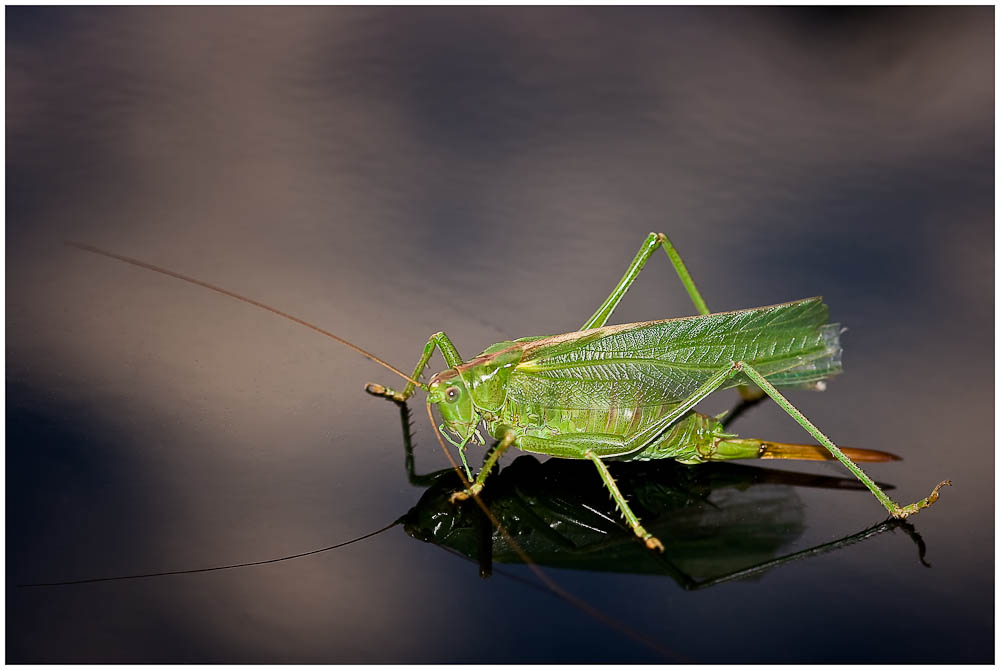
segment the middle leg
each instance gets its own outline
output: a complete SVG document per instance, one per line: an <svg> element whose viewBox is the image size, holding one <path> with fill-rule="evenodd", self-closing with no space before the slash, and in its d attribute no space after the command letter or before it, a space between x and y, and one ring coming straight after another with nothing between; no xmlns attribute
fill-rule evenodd
<svg viewBox="0 0 1000 670"><path fill-rule="evenodd" d="M620 491L605 463L601 460L601 456L614 456L629 452L629 445L618 436L582 433L570 435L562 435L550 438L523 436L518 440L518 447L524 451L564 458L591 460L597 468L601 478L626 521L638 537L643 540L648 548L663 551L663 544L644 528Z"/></svg>
<svg viewBox="0 0 1000 670"><path fill-rule="evenodd" d="M604 483L623 516L636 535L645 542L647 548L657 550L662 553L664 549L662 543L644 528L637 517L628 505L607 467L597 455L588 450L584 455L595 464Z"/></svg>

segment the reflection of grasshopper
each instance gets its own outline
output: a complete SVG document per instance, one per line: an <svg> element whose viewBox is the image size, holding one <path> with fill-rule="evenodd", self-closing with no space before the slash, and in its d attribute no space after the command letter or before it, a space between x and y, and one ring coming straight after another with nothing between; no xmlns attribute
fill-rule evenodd
<svg viewBox="0 0 1000 670"><path fill-rule="evenodd" d="M407 407L401 406L407 474L411 484L428 488L415 506L400 519L409 536L438 545L479 562L482 576L490 575L492 563L521 563L526 553L536 564L553 567L624 573L669 575L685 588L693 590L759 574L777 566L840 549L888 531L903 529L918 545L922 563L926 547L909 522L891 519L841 539L783 555L781 551L796 541L805 530L804 510L794 487L865 490L857 480L722 463L709 468L691 468L673 462L613 463L608 466L652 530L667 543L666 554L649 553L633 541L630 529L622 524L613 503L579 476L590 468L582 462L553 459L541 464L531 456L521 456L495 476L482 498L489 510L523 551L511 546L478 507L449 502L459 478L451 468L421 475L415 471Z"/></svg>
<svg viewBox="0 0 1000 670"><path fill-rule="evenodd" d="M778 565L841 548L889 530L902 529L916 541L923 561L924 543L908 523L892 519L839 540L782 556L777 554L804 532L802 506L792 486L858 490L864 488L857 480L773 470L722 463L710 468L692 468L672 462L611 463L609 467L657 532L670 539L667 554L651 553L635 542L631 531L618 521L615 506L580 475L580 468L589 469L585 462L554 459L542 464L530 456L520 457L498 475L482 498L504 530L493 528L491 521L478 507L454 504L451 499L459 479L455 470L447 469L423 475L416 474L408 406L400 403L406 474L411 484L428 489L411 510L388 526L334 545L277 558L210 567L27 584L19 586L60 586L200 573L277 563L327 552L375 536L401 524L409 535L479 561L481 574L489 575L493 562L514 563L526 560L548 566L626 573L669 575L689 590L758 574ZM732 420L760 399L744 401L729 415Z"/></svg>
<svg viewBox="0 0 1000 670"><path fill-rule="evenodd" d="M923 561L924 545L911 525L901 520L889 520L844 538L796 552L780 554L805 531L804 511L794 487L865 490L857 480L767 469L727 463L707 468L692 468L672 462L612 463L608 466L649 529L666 542L666 553L650 553L634 541L631 530L622 524L613 502L600 490L586 484L589 466L581 461L551 459L542 464L531 456L521 456L495 476L481 498L508 535L499 532L477 506L451 504L451 494L460 482L452 468L423 475L416 474L409 431L407 407L401 407L409 482L428 489L401 521L408 534L478 561L482 576L490 575L492 563L521 563L526 553L537 565L607 572L668 575L690 590L759 574L782 564L836 550L899 527L916 541ZM509 545L508 534L523 551Z"/></svg>

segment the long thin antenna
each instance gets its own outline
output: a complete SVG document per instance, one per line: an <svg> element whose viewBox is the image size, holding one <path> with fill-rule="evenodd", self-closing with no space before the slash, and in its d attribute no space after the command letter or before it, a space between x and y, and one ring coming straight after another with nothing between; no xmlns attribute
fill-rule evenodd
<svg viewBox="0 0 1000 670"><path fill-rule="evenodd" d="M311 323L253 299L241 295L221 287L136 259L117 254L89 245L71 241L64 242L69 246L124 262L129 264L165 275L199 286L262 309L306 327L338 342L421 388L425 390L427 386L413 379L396 368L373 354L334 334Z"/></svg>

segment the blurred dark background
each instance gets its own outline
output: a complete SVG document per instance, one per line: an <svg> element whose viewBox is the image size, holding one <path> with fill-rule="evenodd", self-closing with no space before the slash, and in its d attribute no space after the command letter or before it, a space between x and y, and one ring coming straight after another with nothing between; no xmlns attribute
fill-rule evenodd
<svg viewBox="0 0 1000 670"><path fill-rule="evenodd" d="M669 657L702 662L990 662L993 658L994 594L994 41L992 8L205 8L6 8L6 229L6 643L9 662L375 662L654 661ZM407 482L397 410L361 392L365 381L395 383L384 370L313 333L202 289L63 246L71 238L201 277L303 316L410 370L430 332L444 329L466 357L503 338L573 331L600 305L650 229L671 235L713 310L729 310L823 294L845 332L845 373L820 394L792 393L798 407L839 444L896 451L905 460L869 468L904 503L923 497L942 478L954 479L937 506L914 518L932 568L923 567L911 540L897 532L743 580L689 593L665 576L548 568L556 583L654 645L647 644L503 573L482 581L474 564L395 530L335 552L243 570L44 589L19 589L16 584L256 561L324 546L377 529L411 509L422 493ZM786 500L781 554L828 542L882 520L880 505L865 492L766 484L691 503L708 512L734 501L733 524L765 529L775 510L760 500ZM664 260L657 256L615 314L617 323L689 314L692 306ZM740 434L804 442L805 433L767 403L740 420ZM413 405L418 470L445 468L418 396ZM733 543L704 548L701 561L734 568L763 559ZM788 464L783 469L844 477L833 464ZM735 399L725 393L705 406L719 412ZM514 578L534 579L523 567L507 568Z"/></svg>

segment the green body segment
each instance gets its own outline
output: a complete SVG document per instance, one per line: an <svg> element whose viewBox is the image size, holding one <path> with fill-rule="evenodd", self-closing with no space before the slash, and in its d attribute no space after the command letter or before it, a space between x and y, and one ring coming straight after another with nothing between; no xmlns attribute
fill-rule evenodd
<svg viewBox="0 0 1000 670"><path fill-rule="evenodd" d="M512 430L518 435L551 439L580 434L628 439L662 420L722 368L740 359L756 367L775 385L820 388L820 381L841 371L839 326L827 324L827 308L818 297L777 305L725 313L599 328L551 337L532 338L497 344L457 369L472 395L472 401L494 438ZM641 448L604 455L631 460L674 459L687 463L756 456L756 446L723 444L728 437L718 419L689 411ZM723 387L742 385L749 380L738 374ZM560 453L560 457L585 458L585 447L577 453Z"/></svg>

